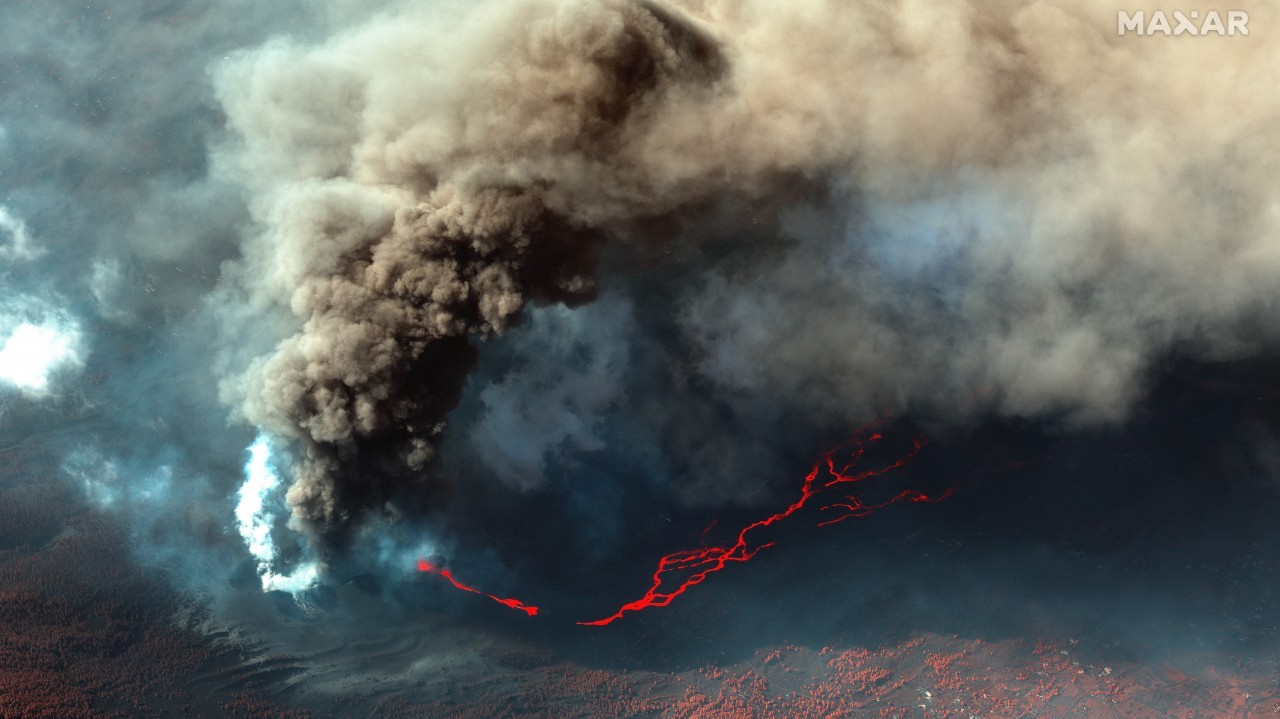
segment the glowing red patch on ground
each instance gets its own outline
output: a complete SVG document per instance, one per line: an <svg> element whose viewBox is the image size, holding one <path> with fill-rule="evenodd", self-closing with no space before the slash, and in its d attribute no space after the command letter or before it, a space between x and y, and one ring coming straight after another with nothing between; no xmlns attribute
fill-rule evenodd
<svg viewBox="0 0 1280 719"><path fill-rule="evenodd" d="M660 558L653 574L651 586L641 598L623 605L613 614L598 620L577 623L588 626L604 626L621 618L625 613L669 605L674 599L731 563L749 561L760 551L775 544L767 542L753 546L748 539L749 533L784 520L805 508L813 498L836 486L857 483L901 467L913 460L924 447L923 439L915 439L910 450L892 462L876 468L855 471L870 444L881 441L882 435L864 427L855 432L849 442L825 453L804 479L799 498L783 510L747 525L739 531L734 544L675 552ZM836 513L829 519L819 522L819 526L834 524L853 517L863 517L878 509L900 502L936 502L950 495L950 490L935 498L914 490L905 490L887 501L875 504L866 504L856 496L847 495L844 500L821 507L822 511ZM663 591L664 583L675 586ZM683 580L677 583L672 580L683 575ZM703 536L712 528L708 527Z"/></svg>
<svg viewBox="0 0 1280 719"><path fill-rule="evenodd" d="M437 566L422 559L418 559L417 570L438 575L450 582L454 587L460 590L486 597L505 606L524 612L529 616L536 616L538 612L538 607L525 604L518 599L498 597L476 589L462 583L455 578L449 569Z"/></svg>

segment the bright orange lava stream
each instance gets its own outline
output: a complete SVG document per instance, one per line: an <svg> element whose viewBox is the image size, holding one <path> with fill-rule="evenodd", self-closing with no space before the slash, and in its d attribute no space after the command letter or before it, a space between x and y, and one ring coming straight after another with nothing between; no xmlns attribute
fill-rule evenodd
<svg viewBox="0 0 1280 719"><path fill-rule="evenodd" d="M753 546L748 540L748 535L755 530L780 522L803 509L815 497L836 486L857 483L901 467L915 458L925 445L922 439L914 439L912 449L891 463L877 468L855 471L869 444L880 441L882 436L865 427L856 431L850 441L824 454L805 477L799 498L784 510L747 525L739 531L736 542L730 545L675 552L661 558L652 577L652 585L641 598L623 605L614 614L598 620L577 623L589 626L603 626L618 620L627 612L635 612L651 607L663 607L692 587L702 583L709 575L724 569L730 562L748 562L760 551L775 544L768 542ZM942 500L950 494L950 490L935 498L914 490L905 490L887 501L876 504L865 504L856 496L846 495L845 500L821 507L822 511L836 512L833 517L820 522L819 526L834 524L850 518L866 516L875 510L903 501L916 502L934 502ZM685 579L667 591L662 589L665 580L674 574L685 575ZM837 456L843 457L838 467Z"/></svg>
<svg viewBox="0 0 1280 719"><path fill-rule="evenodd" d="M418 571L436 574L447 580L457 589L483 596L504 605L524 612L529 616L536 616L538 612L538 607L525 604L519 600L511 598L503 598L483 592L459 582L452 574L449 569L436 566L423 559L419 559L417 565Z"/></svg>

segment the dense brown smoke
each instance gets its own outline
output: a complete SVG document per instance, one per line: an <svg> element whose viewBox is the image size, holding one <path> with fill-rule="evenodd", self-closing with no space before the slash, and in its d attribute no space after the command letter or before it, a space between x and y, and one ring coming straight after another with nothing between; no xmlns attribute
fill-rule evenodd
<svg viewBox="0 0 1280 719"><path fill-rule="evenodd" d="M305 447L288 498L300 527L328 527L345 519L343 466L363 442L394 447L409 466L422 467L466 376L471 336L502 332L529 301L582 302L592 298L598 246L638 222L725 197L765 198L796 177L855 187L866 204L900 209L939 197L996 197L991 216L971 217L975 238L962 256L964 286L946 311L881 289L911 322L900 326L871 311L858 291L786 263L766 269L776 296L760 305L739 297L753 290L721 283L693 301L683 322L713 379L751 392L770 387L856 411L882 403L912 404L926 389L943 405L984 386L988 405L1007 413L1069 412L1085 420L1115 418L1131 403L1139 375L1158 353L1179 342L1230 350L1242 346L1239 323L1270 304L1280 272L1276 238L1277 101L1261 94L1276 81L1278 44L1257 38L1275 15L1270 4L1253 11L1254 36L1183 41L1116 36L1114 8L1103 3L804 2L519 0L477 5L455 15L435 9L392 13L315 48L281 41L229 60L215 78L236 140L221 153L218 166L252 192L259 231L230 276L254 308L287 307L296 320L278 344L224 383L224 395L250 422ZM838 344L841 352L796 352L815 343Z"/></svg>
<svg viewBox="0 0 1280 719"><path fill-rule="evenodd" d="M295 48L276 47L231 66L221 79L231 116L246 139L242 167L261 161L289 163L298 174L286 189L266 187L268 235L249 265L269 279L255 290L277 291L304 324L226 388L252 423L302 441L307 450L287 497L297 518L311 525L341 520L336 457L358 440L398 438L401 458L416 469L432 458L431 436L457 400L465 374L444 368L467 363L468 346L455 339L503 331L530 299L574 303L591 299L601 223L669 210L672 202L651 199L646 175L617 158L672 87L709 87L719 76L719 59L711 45L683 20L634 4L564 5L533 3L507 10L497 36L472 40L490 49L453 48L451 67L426 67L413 37L419 21L404 18L378 25L299 61ZM417 89L391 95L389 83L420 83ZM254 147L284 141L298 156L284 157L279 147ZM377 65L361 67L373 54Z"/></svg>

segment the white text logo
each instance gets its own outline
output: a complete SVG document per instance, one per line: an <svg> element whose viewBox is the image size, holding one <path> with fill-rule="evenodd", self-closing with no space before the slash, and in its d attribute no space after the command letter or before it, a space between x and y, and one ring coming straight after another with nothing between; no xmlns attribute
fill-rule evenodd
<svg viewBox="0 0 1280 719"><path fill-rule="evenodd" d="M1198 10L1187 13L1179 11L1166 12L1162 10L1158 10L1148 15L1141 10L1131 14L1118 10L1117 30L1119 35L1123 36L1127 34L1177 36L1185 35L1196 36L1216 35L1223 36L1248 35L1248 13L1244 11L1227 11L1225 20L1217 10L1201 14Z"/></svg>

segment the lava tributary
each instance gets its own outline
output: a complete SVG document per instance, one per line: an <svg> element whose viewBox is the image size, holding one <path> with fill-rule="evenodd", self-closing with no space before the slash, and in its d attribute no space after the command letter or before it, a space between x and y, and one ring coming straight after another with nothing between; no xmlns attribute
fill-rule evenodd
<svg viewBox="0 0 1280 719"><path fill-rule="evenodd" d="M690 588L704 581L708 576L725 568L730 562L749 562L759 551L774 545L772 541L754 544L747 537L755 531L779 522L801 511L816 497L835 492L835 487L857 483L901 467L913 460L925 446L922 438L913 440L911 449L889 463L869 469L858 469L869 446L882 440L882 435L865 426L856 431L848 442L823 454L805 478L798 499L781 511L751 523L739 530L735 542L728 545L680 551L661 557L653 574L651 586L641 598L623 605L613 614L598 620L577 623L589 626L603 626L619 619L626 613L667 605ZM886 501L867 505L859 497L848 495L822 507L820 511L832 513L819 526L834 524L849 518L866 516L875 510L900 502L936 502L950 495L950 489L935 498L914 490L905 490ZM703 536L713 528L708 527Z"/></svg>
<svg viewBox="0 0 1280 719"><path fill-rule="evenodd" d="M423 559L419 559L417 565L418 571L435 574L442 577L451 583L457 589L486 597L505 606L525 612L529 616L536 616L538 612L538 607L526 604L517 599L499 597L479 590L462 583L455 578L449 569L437 566Z"/></svg>

